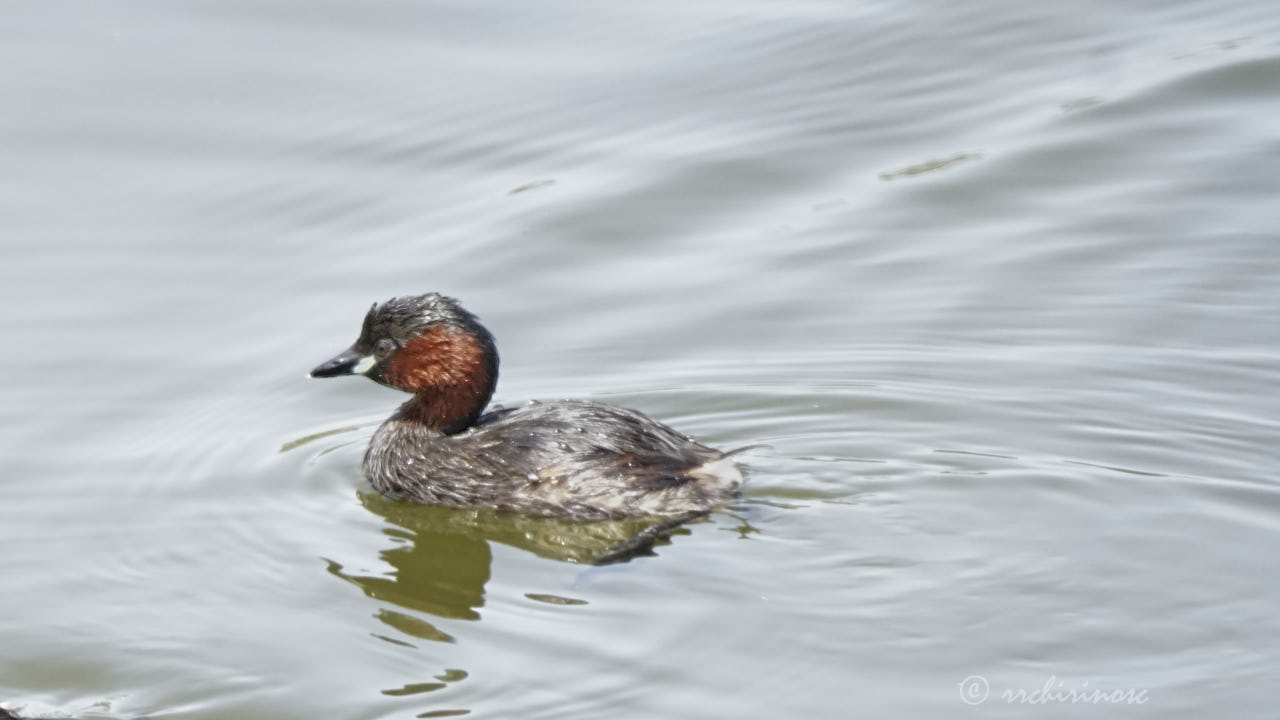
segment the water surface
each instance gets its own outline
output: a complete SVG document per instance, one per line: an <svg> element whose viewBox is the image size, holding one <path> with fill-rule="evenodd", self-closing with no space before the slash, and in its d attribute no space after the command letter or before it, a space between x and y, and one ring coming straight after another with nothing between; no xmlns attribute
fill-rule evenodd
<svg viewBox="0 0 1280 720"><path fill-rule="evenodd" d="M115 718L712 717L1270 717L1280 656L1279 466L1280 306L1280 14L1259 0L1060 4L905 2L673 2L590 6L567 2L85 2L10 3L0 35L0 331L7 340L0 518L8 550L0 556L0 701L29 713ZM390 503L370 493L358 470L366 438L401 397L364 380L308 382L304 372L350 342L369 302L430 289L459 296L497 335L504 363L496 401L585 396L637 408L721 448L759 443L744 504L688 527L650 557L600 568L581 562L626 527L590 527ZM1033 690L1118 690L1134 701L1077 703Z"/></svg>

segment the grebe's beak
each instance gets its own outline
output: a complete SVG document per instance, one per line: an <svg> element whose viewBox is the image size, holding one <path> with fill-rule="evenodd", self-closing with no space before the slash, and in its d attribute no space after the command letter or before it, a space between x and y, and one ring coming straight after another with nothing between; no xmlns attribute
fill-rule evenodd
<svg viewBox="0 0 1280 720"><path fill-rule="evenodd" d="M361 354L352 348L341 353L335 357L319 365L310 372L310 376L316 378L334 377L345 375L366 374L377 362L372 355Z"/></svg>

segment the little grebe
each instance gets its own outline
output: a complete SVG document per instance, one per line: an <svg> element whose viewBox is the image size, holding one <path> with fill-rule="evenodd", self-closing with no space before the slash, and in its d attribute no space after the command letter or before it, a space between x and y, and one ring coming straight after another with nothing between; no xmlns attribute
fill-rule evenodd
<svg viewBox="0 0 1280 720"><path fill-rule="evenodd" d="M394 298L368 310L359 338L349 349L312 370L312 378L362 374L378 383L415 394L373 434L362 466L372 485L385 496L421 503L466 507L486 506L542 515L595 519L632 516L685 514L708 511L736 496L744 476L729 454L707 447L636 411L583 400L562 400L483 412L494 390L498 373L498 357L492 334L453 299L430 292L421 296Z"/></svg>

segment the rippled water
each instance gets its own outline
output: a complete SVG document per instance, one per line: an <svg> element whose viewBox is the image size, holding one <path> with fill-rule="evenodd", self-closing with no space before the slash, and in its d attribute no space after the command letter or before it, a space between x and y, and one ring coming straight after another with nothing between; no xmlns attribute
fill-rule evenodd
<svg viewBox="0 0 1280 720"><path fill-rule="evenodd" d="M0 702L28 713L117 718L706 717L1270 717L1280 656L1280 485L1276 388L1280 383L1280 13L1260 0L1104 3L782 2L596 4L479 2L82 2L9 3L0 30L0 331L6 339L0 495ZM638 408L722 448L758 443L745 503L677 533L651 557L599 568L580 562L632 526L588 526L395 504L370 493L358 471L364 442L400 397L363 380L310 382L303 373L351 340L370 301L429 289L457 295L495 331L504 361L497 402L580 395Z"/></svg>

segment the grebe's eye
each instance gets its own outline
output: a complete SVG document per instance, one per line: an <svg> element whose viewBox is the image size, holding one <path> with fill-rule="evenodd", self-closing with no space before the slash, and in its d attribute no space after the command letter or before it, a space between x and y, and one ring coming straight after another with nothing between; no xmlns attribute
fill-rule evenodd
<svg viewBox="0 0 1280 720"><path fill-rule="evenodd" d="M376 343L374 350L375 355L380 359L386 358L395 348L394 342L388 338L383 338Z"/></svg>

